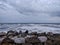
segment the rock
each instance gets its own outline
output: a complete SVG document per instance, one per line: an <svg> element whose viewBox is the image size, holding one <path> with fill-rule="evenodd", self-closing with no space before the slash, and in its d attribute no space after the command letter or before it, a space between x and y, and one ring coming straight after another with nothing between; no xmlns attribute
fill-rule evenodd
<svg viewBox="0 0 60 45"><path fill-rule="evenodd" d="M4 38L0 38L0 44L2 42Z"/></svg>
<svg viewBox="0 0 60 45"><path fill-rule="evenodd" d="M31 38L26 38L26 42L29 43L39 43L40 42L38 38L36 37L29 37Z"/></svg>
<svg viewBox="0 0 60 45"><path fill-rule="evenodd" d="M13 40L9 38L7 38L3 39L3 41L1 43L1 45L11 45L15 44Z"/></svg>
<svg viewBox="0 0 60 45"><path fill-rule="evenodd" d="M6 36L6 33L4 32L0 32L0 36Z"/></svg>
<svg viewBox="0 0 60 45"><path fill-rule="evenodd" d="M15 38L14 41L16 43L25 43L25 38L19 37L21 38Z"/></svg>
<svg viewBox="0 0 60 45"><path fill-rule="evenodd" d="M41 36L37 38L42 42L46 42L47 41L47 37L45 36Z"/></svg>

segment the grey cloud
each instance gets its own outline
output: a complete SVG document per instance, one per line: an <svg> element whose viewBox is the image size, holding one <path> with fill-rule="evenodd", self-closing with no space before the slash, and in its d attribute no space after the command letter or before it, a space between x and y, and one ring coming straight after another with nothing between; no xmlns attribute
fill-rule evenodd
<svg viewBox="0 0 60 45"><path fill-rule="evenodd" d="M36 0L38 1L34 0L6 0L6 2L14 7L18 12L23 13L30 13L28 14L33 13L50 13L55 11L59 11L60 5L60 0L54 0L56 1L48 0Z"/></svg>
<svg viewBox="0 0 60 45"><path fill-rule="evenodd" d="M0 18L1 16L0 21L3 22L60 22L60 17L59 19L60 13L60 0L53 0L55 1L51 0L2 0L4 1L1 0L1 2L3 2L1 6L0 4Z"/></svg>

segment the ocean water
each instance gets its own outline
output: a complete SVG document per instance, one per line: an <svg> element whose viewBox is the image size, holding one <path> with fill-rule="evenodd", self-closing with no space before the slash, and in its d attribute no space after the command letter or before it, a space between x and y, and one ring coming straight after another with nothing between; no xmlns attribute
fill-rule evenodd
<svg viewBox="0 0 60 45"><path fill-rule="evenodd" d="M23 24L19 23L21 24L17 23L0 23L0 32L8 32L6 31L13 30L20 31L20 30L24 32L24 31L29 30L29 32L35 32L39 33L46 32L47 34L47 32L60 33L60 24L56 23L49 23L51 24L45 23L47 24L42 23L38 24L40 23L35 24L31 24L25 23L27 24L21 23Z"/></svg>

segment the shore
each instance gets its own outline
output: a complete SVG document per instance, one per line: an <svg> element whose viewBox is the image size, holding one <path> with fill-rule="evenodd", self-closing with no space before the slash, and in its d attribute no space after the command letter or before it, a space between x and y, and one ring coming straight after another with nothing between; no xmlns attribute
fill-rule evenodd
<svg viewBox="0 0 60 45"><path fill-rule="evenodd" d="M8 44L15 45L60 45L60 34L54 34L51 32L46 33L44 32L45 33L40 33L34 32L28 33L28 31L23 32L19 31L20 32L9 30L11 31L6 32L8 33L4 32L0 32L0 44L3 45L10 45Z"/></svg>

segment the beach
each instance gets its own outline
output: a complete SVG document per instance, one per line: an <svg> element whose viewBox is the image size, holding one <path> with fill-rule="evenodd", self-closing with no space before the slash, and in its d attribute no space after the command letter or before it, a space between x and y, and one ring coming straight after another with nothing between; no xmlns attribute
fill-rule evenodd
<svg viewBox="0 0 60 45"><path fill-rule="evenodd" d="M9 31L6 32L8 33L4 32L0 32L0 45L60 45L60 34L55 34L51 32L45 33L47 32L42 33L32 32L30 34L28 30L24 31L26 32L19 31L19 32L11 30Z"/></svg>

